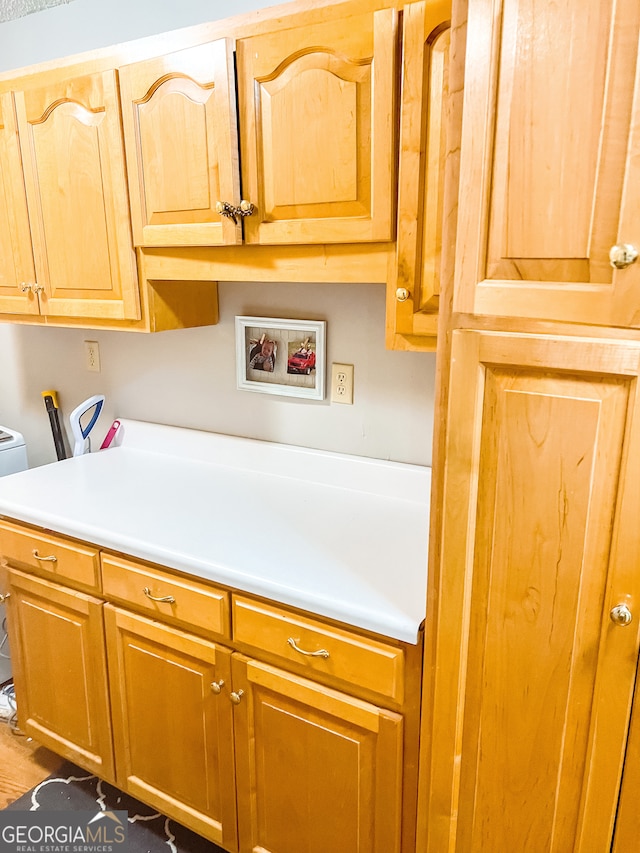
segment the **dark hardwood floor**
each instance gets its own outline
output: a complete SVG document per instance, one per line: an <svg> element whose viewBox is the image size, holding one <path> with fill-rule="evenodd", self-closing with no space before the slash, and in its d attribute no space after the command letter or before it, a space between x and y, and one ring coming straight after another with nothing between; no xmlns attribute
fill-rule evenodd
<svg viewBox="0 0 640 853"><path fill-rule="evenodd" d="M62 763L62 758L23 736L13 734L5 721L0 721L0 809L14 801L56 770Z"/></svg>

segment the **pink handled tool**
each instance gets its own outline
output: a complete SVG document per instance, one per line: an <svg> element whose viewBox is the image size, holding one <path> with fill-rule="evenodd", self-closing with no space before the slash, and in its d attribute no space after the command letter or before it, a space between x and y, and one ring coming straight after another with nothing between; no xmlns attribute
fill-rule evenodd
<svg viewBox="0 0 640 853"><path fill-rule="evenodd" d="M100 447L101 450L109 447L113 441L120 427L120 420L114 420L105 437Z"/></svg>

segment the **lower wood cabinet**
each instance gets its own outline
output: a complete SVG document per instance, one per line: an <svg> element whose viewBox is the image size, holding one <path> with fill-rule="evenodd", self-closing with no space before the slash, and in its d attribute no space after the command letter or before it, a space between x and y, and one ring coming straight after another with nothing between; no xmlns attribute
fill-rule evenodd
<svg viewBox="0 0 640 853"><path fill-rule="evenodd" d="M397 853L400 849L402 757L402 718L398 715L270 666L234 653L232 660L232 701L236 701L235 728L239 831L242 853L328 853Z"/></svg>
<svg viewBox="0 0 640 853"><path fill-rule="evenodd" d="M228 849L269 853L326 853L393 853L400 850L402 757L402 719L399 715L238 654L216 644L106 604L105 615L118 786ZM236 835L236 789L238 806L238 831Z"/></svg>
<svg viewBox="0 0 640 853"><path fill-rule="evenodd" d="M108 651L118 786L229 850L237 850L232 732L232 703L217 691L230 682L230 651L208 641L106 604L104 608Z"/></svg>
<svg viewBox="0 0 640 853"><path fill-rule="evenodd" d="M19 698L20 726L25 733L66 758L75 761L108 781L114 781L114 771L104 642L102 601L94 597L12 569L9 573L10 595L7 601L16 694Z"/></svg>
<svg viewBox="0 0 640 853"><path fill-rule="evenodd" d="M412 710L403 715L405 649L362 636L358 649L358 634L294 612L235 596L245 615L242 643L233 638L227 616L230 592L173 575L162 569L101 554L102 573L92 594L75 588L73 550L84 555L85 543L62 539L50 555L52 537L32 528L4 524L0 526L0 549L9 577L9 611L20 728L35 739L233 853L413 853L415 777L410 758L417 723ZM329 671L301 670L270 647L284 630L309 646L328 645ZM378 681L356 677L363 653L382 669ZM123 602L126 580L150 594ZM257 614L270 621L261 652L258 647ZM52 562L31 566L32 552L46 553ZM203 596L216 620L202 619ZM60 575L50 580L49 565L58 565ZM252 646L270 662L253 658ZM376 705L377 694L392 710Z"/></svg>

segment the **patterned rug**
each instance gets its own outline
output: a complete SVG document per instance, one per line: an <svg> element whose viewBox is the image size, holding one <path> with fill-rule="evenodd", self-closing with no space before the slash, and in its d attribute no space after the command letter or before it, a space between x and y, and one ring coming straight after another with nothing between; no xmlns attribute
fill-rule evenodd
<svg viewBox="0 0 640 853"><path fill-rule="evenodd" d="M60 769L7 807L6 810L35 811L87 811L91 810L114 811L125 810L128 814L128 849L133 853L226 853L220 847L185 828L107 783L72 764L67 762Z"/></svg>

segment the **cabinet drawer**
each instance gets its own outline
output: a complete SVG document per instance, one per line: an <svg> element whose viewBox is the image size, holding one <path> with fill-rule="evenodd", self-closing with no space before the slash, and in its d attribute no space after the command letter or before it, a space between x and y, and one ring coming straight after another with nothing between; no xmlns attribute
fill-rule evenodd
<svg viewBox="0 0 640 853"><path fill-rule="evenodd" d="M180 623L195 631L230 636L228 593L199 581L175 576L163 569L103 554L102 559L102 579L104 595L169 623Z"/></svg>
<svg viewBox="0 0 640 853"><path fill-rule="evenodd" d="M65 581L78 586L94 590L99 590L99 550L92 546L52 535L45 534L7 522L0 522L0 551L9 564L32 569L39 574Z"/></svg>
<svg viewBox="0 0 640 853"><path fill-rule="evenodd" d="M315 673L322 673L385 696L402 704L404 689L404 653L402 649L335 627L257 601L233 595L233 636L235 641L278 656L283 659L304 666Z"/></svg>

